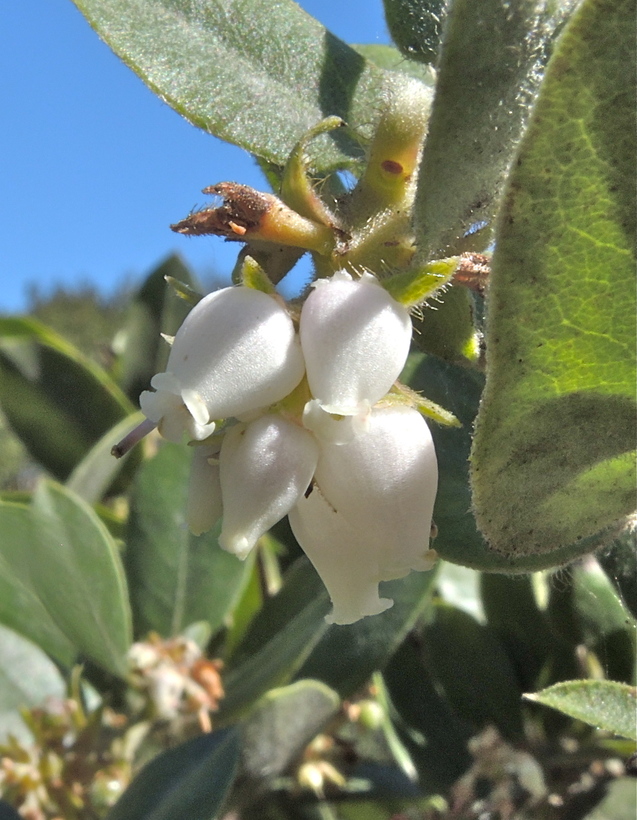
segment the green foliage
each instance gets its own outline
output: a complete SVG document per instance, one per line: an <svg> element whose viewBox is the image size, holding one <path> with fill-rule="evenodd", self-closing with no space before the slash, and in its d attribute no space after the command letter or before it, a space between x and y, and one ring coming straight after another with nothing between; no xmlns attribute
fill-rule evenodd
<svg viewBox="0 0 637 820"><path fill-rule="evenodd" d="M62 698L65 692L64 680L55 665L40 648L28 640L5 626L0 625L0 743L5 743L10 735L28 741L30 735L18 712L19 709L41 705L48 698Z"/></svg>
<svg viewBox="0 0 637 820"><path fill-rule="evenodd" d="M326 624L330 597L284 524L265 536L244 564L218 546L219 529L194 537L185 526L191 450L149 436L143 448L117 461L111 447L138 428L137 397L166 362L167 344L198 297L193 276L175 255L158 264L127 304L95 305L90 292L36 300L36 317L0 319L0 406L13 432L35 461L66 485L40 480L33 492L0 498L0 670L0 810L38 800L43 820L83 818L88 804L105 820L292 820L321 817L352 818L506 816L517 800L526 820L555 820L554 794L570 817L620 816L624 784L616 759L632 754L634 735L636 597L634 533L626 522L635 485L627 430L634 417L634 196L633 45L628 0L584 0L568 21L573 1L384 0L395 46L347 46L289 0L233 0L193 4L182 0L76 0L100 35L149 86L191 122L254 153L276 187L291 153L282 194L292 216L288 235L251 240L236 267L268 292L304 251L293 242L310 224L330 251L313 253L319 272L374 259L388 291L410 306L431 295L433 273L453 282L423 305L413 353L400 379L458 420L459 426L431 424L441 475L434 514L439 568L382 584L394 607L350 625ZM484 250L494 238L492 284L468 291L454 268L460 253ZM372 155L359 187L345 195L333 169L358 169L368 144ZM84 758L99 767L86 795L70 771ZM52 736L66 768L52 771ZM33 743L28 731L40 721L49 728ZM76 305L77 327L64 319L67 305ZM406 110L392 111L400 90ZM433 93L428 135L420 146Z"/></svg>
<svg viewBox="0 0 637 820"><path fill-rule="evenodd" d="M63 480L69 475L76 463L107 430L131 411L132 407L118 386L107 373L53 331L31 318L0 318L0 398L4 413L12 429L20 438L32 456L56 477ZM98 406L99 413L93 411Z"/></svg>
<svg viewBox="0 0 637 820"><path fill-rule="evenodd" d="M378 111L383 93L384 73L328 31L290 0L282 0L273 6L268 0L236 0L227 14L223 5L193 6L183 0L148 0L132 4L123 0L78 0L77 5L100 35L155 92L196 125L281 167L300 136L325 116L335 114L344 118L352 128L369 133L370 112ZM316 171L330 170L360 157L360 146L343 136L336 142L325 138L313 158Z"/></svg>
<svg viewBox="0 0 637 820"><path fill-rule="evenodd" d="M535 555L562 548L612 527L633 510L635 481L633 428L635 415L634 183L635 129L631 111L634 94L634 42L631 34L632 4L590 0L584 3L565 31L548 68L545 83L513 171L500 221L487 321L488 370L486 391L477 424L472 458L475 509L480 527L494 548L506 555Z"/></svg>
<svg viewBox="0 0 637 820"><path fill-rule="evenodd" d="M169 443L153 458L147 461L138 472L131 494L131 513L127 535L126 568L130 584L136 634L142 636L153 630L166 637L179 634L193 622L206 621L213 632L217 631L236 602L247 579L252 562L241 563L233 556L221 550L217 542L218 529L200 536L193 536L187 529L185 516L191 452Z"/></svg>
<svg viewBox="0 0 637 820"><path fill-rule="evenodd" d="M107 820L210 820L215 820L234 777L239 755L238 735L236 730L231 729L200 736L177 748L163 753L146 766L125 794L107 815Z"/></svg>
<svg viewBox="0 0 637 820"><path fill-rule="evenodd" d="M636 741L637 733L635 725L635 711L637 703L637 688L611 681L580 680L560 683L532 695L526 695L527 699L549 706L586 723Z"/></svg>

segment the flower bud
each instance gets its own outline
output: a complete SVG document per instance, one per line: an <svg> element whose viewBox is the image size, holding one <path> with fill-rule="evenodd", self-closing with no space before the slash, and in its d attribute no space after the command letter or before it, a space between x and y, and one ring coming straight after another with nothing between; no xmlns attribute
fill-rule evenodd
<svg viewBox="0 0 637 820"><path fill-rule="evenodd" d="M279 415L265 415L247 425L238 425L226 433L220 455L220 475L223 505L223 523L219 542L222 547L243 559L255 545L259 537L286 515L308 488L312 479L318 458L318 445L311 433Z"/></svg>
<svg viewBox="0 0 637 820"><path fill-rule="evenodd" d="M327 620L340 624L351 623L365 616L380 613L392 605L391 600L378 597L378 582L402 577L412 570L427 570L432 564L428 548L432 514L437 486L437 463L432 439L426 422L416 410L402 405L373 409L370 418L368 432L359 434L345 444L322 443L313 492L301 498L288 517L295 536L322 578L332 599L333 611Z"/></svg>
<svg viewBox="0 0 637 820"><path fill-rule="evenodd" d="M383 397L400 374L408 355L412 329L408 310L394 300L372 275L367 273L356 281L345 271L338 271L328 280L318 280L302 308L300 323L300 335L310 390L326 412L342 415L359 415Z"/></svg>
<svg viewBox="0 0 637 820"><path fill-rule="evenodd" d="M144 391L140 398L141 409L149 419L158 423L160 433L171 440L179 441L184 430L194 439L201 440L213 433L215 420L248 412L280 400L293 390L303 377L304 367L300 345L290 316L276 298L262 292L244 287L230 287L209 294L194 307L175 336L167 364L167 372L155 375L151 383L157 392Z"/></svg>

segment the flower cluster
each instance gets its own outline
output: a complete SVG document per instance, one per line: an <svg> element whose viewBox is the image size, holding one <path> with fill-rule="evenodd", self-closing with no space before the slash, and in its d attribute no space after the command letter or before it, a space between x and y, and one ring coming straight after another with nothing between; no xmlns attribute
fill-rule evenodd
<svg viewBox="0 0 637 820"><path fill-rule="evenodd" d="M296 320L279 296L244 286L228 287L206 296L195 306L174 338L165 373L156 374L140 401L143 412L165 438L179 442L185 434L195 445L187 516L190 528L196 535L209 529L222 517L220 546L244 559L262 535L287 514L295 536L322 578L333 602L328 621L344 625L389 608L393 601L379 597L378 582L399 578L414 570L430 569L433 554L428 548L433 504L437 485L437 465L429 428L417 409L395 400L391 391L408 355L412 329L408 310L394 299L370 273L355 278L340 270L329 278L316 281Z"/></svg>

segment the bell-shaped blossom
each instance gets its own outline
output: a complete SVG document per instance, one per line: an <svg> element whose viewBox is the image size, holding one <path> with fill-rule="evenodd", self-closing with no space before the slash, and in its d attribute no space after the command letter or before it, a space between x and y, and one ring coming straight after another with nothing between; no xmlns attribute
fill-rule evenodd
<svg viewBox="0 0 637 820"><path fill-rule="evenodd" d="M157 392L145 391L140 398L141 407L148 419L158 423L160 433L171 440L179 440L184 430L192 438L201 440L213 433L215 420L231 416L235 417L278 401L291 392L301 381L304 371L303 357L293 323L287 311L275 297L257 290L240 286L222 289L206 296L191 311L177 333L172 345L165 373L157 374L150 383Z"/></svg>
<svg viewBox="0 0 637 820"><path fill-rule="evenodd" d="M295 536L322 578L332 599L333 611L327 620L339 624L348 624L368 615L376 614L391 606L393 601L379 597L378 582L402 577L410 571L431 569L433 554L428 549L432 514L437 486L437 464L432 438L426 422L415 409L401 406L375 408L371 413L368 432L359 434L343 445L322 441L313 490L307 497L302 497L288 516Z"/></svg>
<svg viewBox="0 0 637 820"><path fill-rule="evenodd" d="M220 454L220 476L223 507L223 523L219 542L222 547L243 559L255 545L258 538L286 515L304 494L311 482L318 460L318 444L312 434L297 424L279 415L269 414L261 417L247 425L237 425L225 435Z"/></svg>
<svg viewBox="0 0 637 820"><path fill-rule="evenodd" d="M193 448L193 456L190 473L186 519L190 530L193 534L198 535L208 531L217 523L223 512L220 477L219 456L220 442L210 445L206 442Z"/></svg>
<svg viewBox="0 0 637 820"><path fill-rule="evenodd" d="M347 416L365 413L388 392L404 366L409 350L412 328L408 310L394 299L371 274L366 273L356 280L344 271L338 271L330 279L317 281L302 308L299 331L310 391L326 412Z"/></svg>

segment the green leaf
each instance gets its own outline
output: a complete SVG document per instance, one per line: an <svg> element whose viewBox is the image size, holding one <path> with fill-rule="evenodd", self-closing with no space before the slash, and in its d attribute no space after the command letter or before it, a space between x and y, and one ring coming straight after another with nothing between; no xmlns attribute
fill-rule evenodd
<svg viewBox="0 0 637 820"><path fill-rule="evenodd" d="M465 612L437 601L432 619L426 624L423 635L424 649L429 667L438 686L442 688L453 709L462 720L477 728L493 723L506 738L519 739L522 733L521 708L522 691L518 684L514 670L496 634L490 627L481 625Z"/></svg>
<svg viewBox="0 0 637 820"><path fill-rule="evenodd" d="M159 755L144 767L106 817L107 820L217 820L226 796L234 780L239 758L239 737L236 729L226 729L203 735Z"/></svg>
<svg viewBox="0 0 637 820"><path fill-rule="evenodd" d="M302 680L285 687L272 690L265 695L243 726L242 735L242 773L256 779L262 779L280 776L301 753L305 747L321 730L340 708L340 699L338 695L322 683L312 680Z"/></svg>
<svg viewBox="0 0 637 820"><path fill-rule="evenodd" d="M314 678L322 681L346 698L366 683L373 672L383 668L429 603L437 575L434 570L427 572L412 572L404 578L381 584L381 596L394 599L393 606L381 614L365 618L348 626L330 625L297 674L298 678Z"/></svg>
<svg viewBox="0 0 637 820"><path fill-rule="evenodd" d="M383 0L387 25L393 40L406 57L426 63L435 63L437 59L446 15L450 0Z"/></svg>
<svg viewBox="0 0 637 820"><path fill-rule="evenodd" d="M498 233L488 307L487 336L487 386L476 429L473 462L474 504L479 525L494 548L506 555L542 554L584 540L614 525L634 509L635 328L634 235L635 152L633 7L629 0L586 0L568 25L549 66L543 89L511 179Z"/></svg>
<svg viewBox="0 0 637 820"><path fill-rule="evenodd" d="M545 705L558 710L571 717L596 727L633 740L637 740L637 733L635 721L635 712L637 697L637 688L611 681L577 680L559 683L534 694L525 694L525 698Z"/></svg>
<svg viewBox="0 0 637 820"><path fill-rule="evenodd" d="M27 318L0 318L0 404L14 432L18 435L33 457L56 477L64 480L100 437L134 409L122 392L106 373L61 337L35 319Z"/></svg>
<svg viewBox="0 0 637 820"><path fill-rule="evenodd" d="M492 234L489 229L465 238L464 234L474 223L494 220L508 170L527 119L541 77L543 64L556 28L574 4L574 0L556 5L542 0L508 3L497 0L454 0L444 27L435 98L421 167L416 206L416 228L422 262L470 250L483 250L489 243Z"/></svg>
<svg viewBox="0 0 637 820"><path fill-rule="evenodd" d="M372 44L351 44L353 48L364 57L379 67L387 70L400 72L419 80L424 84L433 87L435 83L435 73L430 66L404 57L399 50L389 45L376 43Z"/></svg>
<svg viewBox="0 0 637 820"><path fill-rule="evenodd" d="M74 646L62 632L41 601L31 575L32 551L35 535L32 510L27 505L0 502L0 622L31 640L63 666L70 667L76 654Z"/></svg>
<svg viewBox="0 0 637 820"><path fill-rule="evenodd" d="M31 735L18 713L18 709L43 706L48 697L59 700L65 697L66 691L65 683L54 663L33 643L4 626L0 626L0 743L6 742L10 733L24 742L29 742Z"/></svg>
<svg viewBox="0 0 637 820"><path fill-rule="evenodd" d="M405 745L418 771L420 784L427 793L444 793L471 765L472 759L466 746L472 734L472 726L458 717L452 710L449 702L437 688L426 658L423 653L418 635L407 639L389 661L383 675L395 713L392 715L399 737Z"/></svg>
<svg viewBox="0 0 637 820"><path fill-rule="evenodd" d="M538 685L538 676L545 666L550 653L556 651L557 643L550 631L546 615L539 607L534 592L532 579L529 575L519 576L510 576L492 573L483 573L480 577L480 582L483 604L489 625L498 636L516 672L517 679L523 689L533 688Z"/></svg>
<svg viewBox="0 0 637 820"><path fill-rule="evenodd" d="M31 580L40 600L59 628L78 650L109 672L122 677L127 674L126 655L131 643L131 619L125 579L116 544L106 528L88 505L64 488L52 483L42 482L34 494L32 505L34 536L30 551Z"/></svg>
<svg viewBox="0 0 637 820"><path fill-rule="evenodd" d="M551 619L553 630L559 633L570 646L573 657L581 644L595 653L608 678L632 683L635 672L635 622L623 605L611 581L593 556L588 556L570 567L567 575L560 584L552 586L547 611Z"/></svg>
<svg viewBox="0 0 637 820"><path fill-rule="evenodd" d="M125 325L118 334L116 340L119 348L123 348L117 362L118 382L135 403L141 391L149 388L149 382L153 375L164 370L170 349L161 332L173 337L192 307L167 284L165 277L169 276L189 286L194 284L193 275L177 255L171 255L152 271L133 298L128 308Z"/></svg>
<svg viewBox="0 0 637 820"><path fill-rule="evenodd" d="M144 636L152 629L165 637L181 633L190 623L207 620L213 632L217 631L233 605L238 599L250 573L251 561L242 562L218 546L218 527L198 537L189 532L186 521L189 473L192 454L191 449L167 443L162 445L157 455L145 463L137 474L131 497L131 512L127 539L126 566L135 621L136 636Z"/></svg>
<svg viewBox="0 0 637 820"><path fill-rule="evenodd" d="M568 562L599 544L584 542L542 555L503 556L490 549L477 529L475 519L471 511L471 499L469 485L469 457L472 429L482 390L483 378L479 371L442 361L434 356L413 354L408 363L411 373L408 380L411 387L422 392L427 397L449 410L463 425L459 428L444 427L434 424L430 425L439 464L439 485L433 517L439 532L432 545L443 559L482 571L512 573L538 570Z"/></svg>
<svg viewBox="0 0 637 820"><path fill-rule="evenodd" d="M224 682L226 696L221 703L219 718L225 721L250 708L271 688L284 685L292 678L327 628L325 617L330 608L328 595L314 569L306 558L300 558L287 572L281 589L277 595L267 600L251 624L243 640L229 661Z"/></svg>
<svg viewBox="0 0 637 820"><path fill-rule="evenodd" d="M275 164L283 165L294 145L304 133L327 115L339 115L354 128L368 134L370 122L380 109L385 74L329 32L291 0L235 0L231 3L193 4L184 0L139 0L133 4L124 0L76 0L76 4L110 47L166 102L196 125ZM321 154L314 170L326 170L360 157L360 147L346 134L316 141Z"/></svg>
<svg viewBox="0 0 637 820"><path fill-rule="evenodd" d="M631 614L633 618L637 619L637 553L636 534L633 528L629 528L623 533L605 550L598 553L598 559L611 580L617 589L624 606Z"/></svg>

